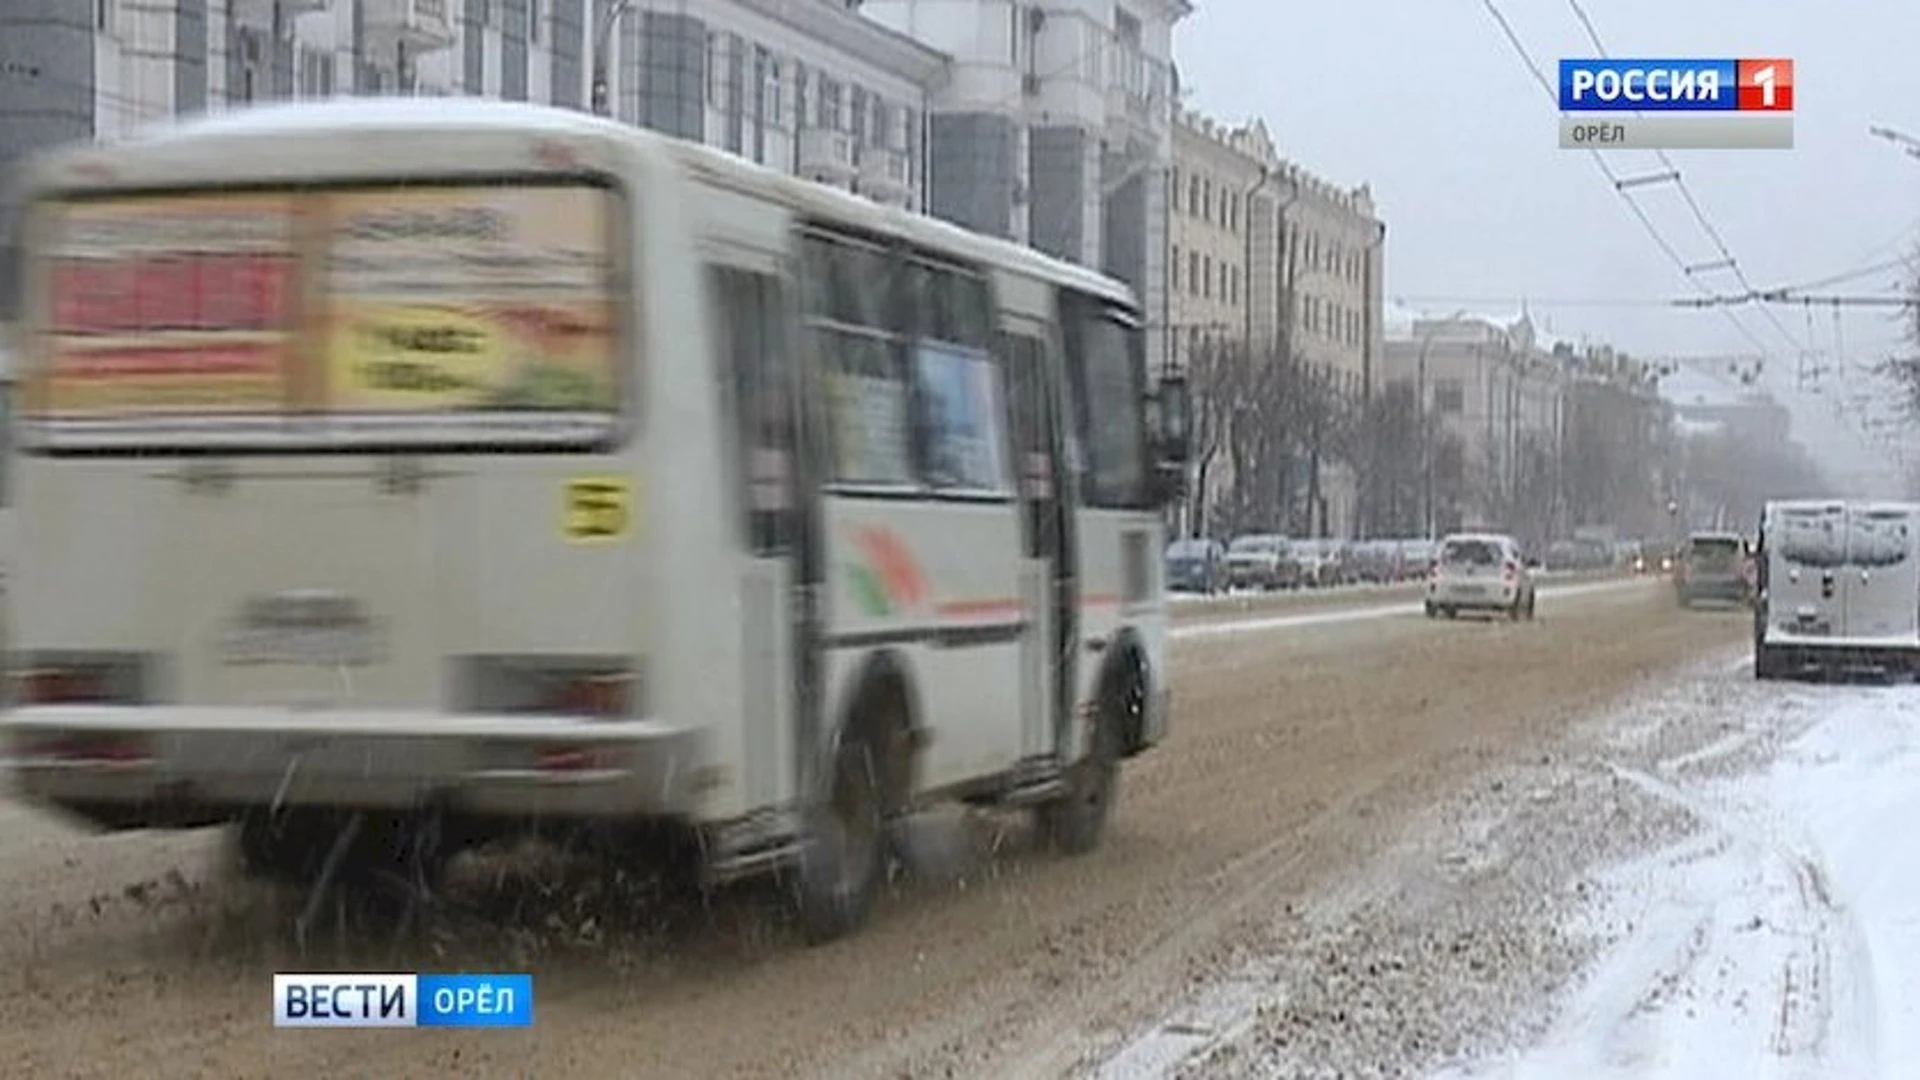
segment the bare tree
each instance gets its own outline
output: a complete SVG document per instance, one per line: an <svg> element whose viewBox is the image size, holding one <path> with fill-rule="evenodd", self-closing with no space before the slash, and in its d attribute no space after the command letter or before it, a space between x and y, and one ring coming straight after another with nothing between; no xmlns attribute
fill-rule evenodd
<svg viewBox="0 0 1920 1080"><path fill-rule="evenodd" d="M1415 387L1409 382L1394 382L1366 398L1359 407L1354 428L1356 456L1359 460L1363 527L1366 535L1389 537L1418 535L1424 530L1422 507L1424 465L1428 459L1422 439L1431 429L1422 415Z"/></svg>
<svg viewBox="0 0 1920 1080"><path fill-rule="evenodd" d="M1205 341L1189 360L1188 375L1193 407L1193 452L1195 482L1189 496L1189 533L1195 536L1207 534L1215 511L1209 502L1217 466L1228 452L1234 414L1245 393L1251 360L1243 344L1236 341Z"/></svg>

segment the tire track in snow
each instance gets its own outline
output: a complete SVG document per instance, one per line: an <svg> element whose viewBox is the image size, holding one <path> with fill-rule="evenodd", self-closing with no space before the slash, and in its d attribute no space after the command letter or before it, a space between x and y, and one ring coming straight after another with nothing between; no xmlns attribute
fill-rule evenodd
<svg viewBox="0 0 1920 1080"><path fill-rule="evenodd" d="M1794 879L1798 927L1786 928L1803 941L1787 951L1781 973L1770 1047L1786 1075L1829 1076L1836 1045L1832 1034L1841 1024L1863 1039L1860 1046L1870 1068L1877 1062L1873 1036L1877 1025L1871 990L1870 962L1862 929L1837 896L1819 855L1791 843L1763 823L1739 820L1651 774L1618 765L1607 766L1614 776L1686 811L1702 823L1776 863ZM1836 949L1853 969L1835 972ZM1836 986L1836 974L1846 975L1846 990Z"/></svg>

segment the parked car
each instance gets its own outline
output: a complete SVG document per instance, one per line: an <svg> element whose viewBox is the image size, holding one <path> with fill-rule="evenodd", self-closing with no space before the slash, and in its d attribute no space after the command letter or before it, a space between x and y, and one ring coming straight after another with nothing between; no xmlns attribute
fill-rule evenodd
<svg viewBox="0 0 1920 1080"><path fill-rule="evenodd" d="M1737 533L1702 532L1690 535L1676 557L1672 571L1676 597L1681 607L1690 608L1702 601L1745 604L1749 598L1745 539Z"/></svg>
<svg viewBox="0 0 1920 1080"><path fill-rule="evenodd" d="M1401 559L1402 575L1401 579L1407 581L1417 581L1425 579L1431 570L1437 554L1437 543L1429 539L1415 539L1402 542L1400 555Z"/></svg>
<svg viewBox="0 0 1920 1080"><path fill-rule="evenodd" d="M1294 542L1291 549L1292 556L1297 565L1300 584L1309 587L1328 587L1341 583L1342 571L1340 556L1341 545L1339 541L1327 539L1307 539Z"/></svg>
<svg viewBox="0 0 1920 1080"><path fill-rule="evenodd" d="M1781 501L1766 505L1757 542L1758 589L1754 606L1754 674L1758 679L1775 679L1804 670L1914 673L1920 666L1920 542L1920 504L1823 501Z"/></svg>
<svg viewBox="0 0 1920 1080"><path fill-rule="evenodd" d="M1276 534L1251 534L1235 538L1227 548L1226 557L1229 584L1235 588L1277 589L1291 585L1293 574L1287 538Z"/></svg>
<svg viewBox="0 0 1920 1080"><path fill-rule="evenodd" d="M1465 533L1448 536L1441 542L1439 554L1430 573L1425 604L1426 616L1456 618L1463 610L1503 614L1516 621L1533 618L1537 599L1532 566L1523 556L1519 544L1510 535L1490 533Z"/></svg>
<svg viewBox="0 0 1920 1080"><path fill-rule="evenodd" d="M1211 595L1225 590L1228 585L1226 548L1217 541L1206 538L1185 538L1172 541L1165 554L1165 572L1167 589Z"/></svg>

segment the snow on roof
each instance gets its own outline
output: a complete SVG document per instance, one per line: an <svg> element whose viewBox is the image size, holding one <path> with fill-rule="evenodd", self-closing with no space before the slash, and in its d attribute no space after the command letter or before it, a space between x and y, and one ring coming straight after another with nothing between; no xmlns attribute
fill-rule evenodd
<svg viewBox="0 0 1920 1080"><path fill-rule="evenodd" d="M122 142L161 142L177 138L242 136L335 131L347 126L360 130L417 128L425 117L444 127L508 132L537 127L554 134L618 134L632 131L632 126L577 110L475 97L376 97L276 103L213 112L142 126Z"/></svg>

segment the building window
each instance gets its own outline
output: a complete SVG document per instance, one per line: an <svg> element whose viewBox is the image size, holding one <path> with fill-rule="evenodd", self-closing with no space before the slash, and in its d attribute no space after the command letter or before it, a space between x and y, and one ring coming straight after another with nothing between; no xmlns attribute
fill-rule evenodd
<svg viewBox="0 0 1920 1080"><path fill-rule="evenodd" d="M1448 379L1436 382L1433 390L1434 411L1447 414L1460 414L1464 407L1464 389L1460 381Z"/></svg>
<svg viewBox="0 0 1920 1080"><path fill-rule="evenodd" d="M1169 192L1171 203L1171 208L1175 213L1180 212L1182 208L1181 191L1181 175L1178 167L1170 170L1170 178Z"/></svg>
<svg viewBox="0 0 1920 1080"><path fill-rule="evenodd" d="M1240 283L1239 268L1235 266L1229 266L1229 293L1228 300L1230 304L1238 304Z"/></svg>
<svg viewBox="0 0 1920 1080"><path fill-rule="evenodd" d="M856 146L864 145L867 139L868 119L868 92L862 87L855 85L850 89L849 130Z"/></svg>
<svg viewBox="0 0 1920 1080"><path fill-rule="evenodd" d="M95 0L94 9L96 29L100 31L110 33L113 28L113 10L114 0Z"/></svg>
<svg viewBox="0 0 1920 1080"><path fill-rule="evenodd" d="M1187 214L1194 216L1198 216L1201 204L1201 182L1198 176L1189 176L1188 181Z"/></svg>
<svg viewBox="0 0 1920 1080"><path fill-rule="evenodd" d="M1200 295L1201 281L1200 257L1199 253L1190 251L1188 255L1188 285L1191 295Z"/></svg>
<svg viewBox="0 0 1920 1080"><path fill-rule="evenodd" d="M540 0L527 0L527 38L530 43L537 44L541 41L541 11Z"/></svg>
<svg viewBox="0 0 1920 1080"><path fill-rule="evenodd" d="M706 38L707 105L723 111L726 107L727 89L726 52L724 35L717 31L708 31Z"/></svg>
<svg viewBox="0 0 1920 1080"><path fill-rule="evenodd" d="M1181 253L1178 245L1173 245L1170 263L1170 287L1177 292L1181 286L1180 259Z"/></svg>
<svg viewBox="0 0 1920 1080"><path fill-rule="evenodd" d="M1203 275L1201 284L1202 296L1210 299L1213 294L1213 286L1214 264L1211 256L1203 256Z"/></svg>
<svg viewBox="0 0 1920 1080"><path fill-rule="evenodd" d="M817 126L834 131L841 131L845 129L841 108L842 93L840 84L832 78L822 75L819 80L818 93L818 113Z"/></svg>
<svg viewBox="0 0 1920 1080"><path fill-rule="evenodd" d="M761 111L760 122L767 127L785 128L780 61L767 48L755 46L755 68L761 89Z"/></svg>
<svg viewBox="0 0 1920 1080"><path fill-rule="evenodd" d="M324 98L332 95L334 87L334 56L329 52L310 48L301 50L299 74L300 82L299 91L302 98Z"/></svg>

